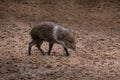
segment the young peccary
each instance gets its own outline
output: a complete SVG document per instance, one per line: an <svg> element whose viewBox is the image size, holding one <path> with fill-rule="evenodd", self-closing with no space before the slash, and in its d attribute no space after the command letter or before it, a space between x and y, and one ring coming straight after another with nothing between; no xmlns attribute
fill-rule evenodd
<svg viewBox="0 0 120 80"><path fill-rule="evenodd" d="M54 43L58 43L58 44L62 45L65 51L67 56L69 56L69 54L67 48L69 48L73 50L77 49L76 48L75 43L76 45L75 41L74 37L75 39L74 33L70 30L59 25L55 23L51 22L42 22L40 23L33 28L30 32L30 33L32 40L29 44L29 47L28 52L30 56L31 54L31 49L33 45L37 45L36 46L44 56L45 54L44 52L41 48L41 44L42 46L43 41L45 41L49 42L49 46L48 55L50 55L52 48Z"/></svg>

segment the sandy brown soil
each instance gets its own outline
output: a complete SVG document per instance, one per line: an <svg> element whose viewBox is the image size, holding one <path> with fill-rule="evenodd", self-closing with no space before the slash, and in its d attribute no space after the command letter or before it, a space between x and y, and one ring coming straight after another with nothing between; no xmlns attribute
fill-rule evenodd
<svg viewBox="0 0 120 80"><path fill-rule="evenodd" d="M90 0L57 0L0 0L0 80L120 80L120 8L120 4L117 0L113 0L105 2L104 0L99 0L95 2L97 0L88 1ZM30 41L29 31L38 23L41 21L47 21L45 20L55 22L67 27L73 29L78 32L77 43L77 48L78 52L76 53L70 49L69 51L71 55L67 58L61 46L56 44L50 56L47 55L43 56L36 47L33 47L31 56L28 56L28 44ZM48 43L44 43L42 48L46 51L48 50Z"/></svg>

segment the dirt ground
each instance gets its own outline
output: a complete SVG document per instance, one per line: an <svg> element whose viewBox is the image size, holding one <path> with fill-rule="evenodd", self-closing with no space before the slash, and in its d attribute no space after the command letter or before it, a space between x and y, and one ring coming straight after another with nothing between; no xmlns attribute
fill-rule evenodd
<svg viewBox="0 0 120 80"><path fill-rule="evenodd" d="M116 0L0 0L0 80L120 80L120 2ZM69 49L70 54L72 54L68 57L65 56L65 53L61 46L57 44L54 47L50 56L46 55L44 57L34 45L31 56L28 56L28 44L31 39L29 33L32 28L41 21L52 21L74 30L78 33L77 40L77 53ZM44 51L48 51L48 44L44 43L42 47Z"/></svg>

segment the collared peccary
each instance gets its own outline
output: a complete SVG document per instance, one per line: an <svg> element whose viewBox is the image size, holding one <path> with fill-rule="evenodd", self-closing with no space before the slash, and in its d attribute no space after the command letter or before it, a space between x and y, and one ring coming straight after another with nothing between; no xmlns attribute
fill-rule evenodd
<svg viewBox="0 0 120 80"><path fill-rule="evenodd" d="M36 46L40 51L43 55L45 54L43 50L41 48L42 43L45 41L49 42L49 46L48 55L50 55L52 48L55 42L56 43L57 43L63 46L63 48L65 51L67 56L69 56L68 49L66 48L69 48L73 50L76 50L76 45L74 33L73 34L72 30L65 28L60 25L57 24L53 22L42 22L40 23L33 28L30 32L30 33L32 40L29 44L29 47L28 52L30 56L31 54L31 49L33 45L37 45Z"/></svg>

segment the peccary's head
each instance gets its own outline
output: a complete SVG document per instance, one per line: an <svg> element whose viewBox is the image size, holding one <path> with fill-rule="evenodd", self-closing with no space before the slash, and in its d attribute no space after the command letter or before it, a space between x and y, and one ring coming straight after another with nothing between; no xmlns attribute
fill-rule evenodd
<svg viewBox="0 0 120 80"><path fill-rule="evenodd" d="M64 35L65 39L64 42L67 47L71 49L76 50L76 46L75 37L73 33L71 32L66 32Z"/></svg>
<svg viewBox="0 0 120 80"><path fill-rule="evenodd" d="M63 46L69 48L73 50L76 50L76 46L75 35L72 31L69 30L64 32L60 35L59 34L59 39L60 37L63 42Z"/></svg>

